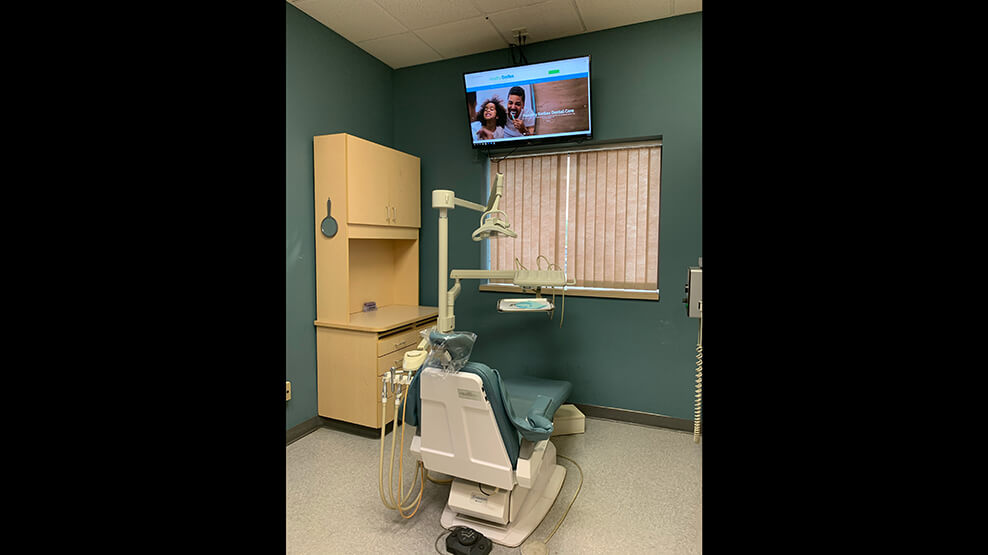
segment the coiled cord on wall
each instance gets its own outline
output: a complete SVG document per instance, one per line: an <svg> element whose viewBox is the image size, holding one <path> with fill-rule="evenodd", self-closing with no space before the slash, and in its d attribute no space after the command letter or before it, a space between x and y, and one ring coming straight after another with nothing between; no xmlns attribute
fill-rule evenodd
<svg viewBox="0 0 988 555"><path fill-rule="evenodd" d="M694 420L694 442L699 444L700 433L702 398L702 345L698 344L696 347L697 356L696 369L696 388L695 397Z"/></svg>
<svg viewBox="0 0 988 555"><path fill-rule="evenodd" d="M701 422L702 400L702 305L701 303L698 342L696 348L696 366L695 397L694 420L694 442L699 444Z"/></svg>

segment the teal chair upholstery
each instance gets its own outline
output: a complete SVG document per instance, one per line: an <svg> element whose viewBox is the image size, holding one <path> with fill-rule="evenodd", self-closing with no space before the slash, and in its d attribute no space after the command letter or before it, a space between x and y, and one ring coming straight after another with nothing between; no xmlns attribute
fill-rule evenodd
<svg viewBox="0 0 988 555"><path fill-rule="evenodd" d="M522 438L535 442L548 439L553 431L553 418L556 411L567 399L572 390L571 382L528 377L504 379L498 371L482 363L470 361L466 363L459 371L477 375L482 381L512 467L516 468ZM418 427L421 420L420 386L419 381L422 371L418 371L409 386L405 411L405 422Z"/></svg>

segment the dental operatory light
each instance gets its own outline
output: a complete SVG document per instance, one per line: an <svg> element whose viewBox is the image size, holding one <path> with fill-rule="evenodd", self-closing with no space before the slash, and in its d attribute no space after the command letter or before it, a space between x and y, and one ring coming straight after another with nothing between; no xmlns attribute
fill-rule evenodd
<svg viewBox="0 0 988 555"><path fill-rule="evenodd" d="M509 229L511 224L506 221L507 214L503 211L498 209L499 202L503 192L503 188L502 184L503 174L497 173L495 179L495 183L491 190L491 192L487 206L480 219L481 224L472 234L473 241L480 241L488 238L495 237L499 234L513 238L517 237L517 233ZM501 214L504 218L498 218L496 214Z"/></svg>
<svg viewBox="0 0 988 555"><path fill-rule="evenodd" d="M481 212L481 226L472 233L474 242L502 235L516 239L517 233L511 230L508 222L496 214L506 215L498 207L503 191L503 174L496 173L487 206L457 198L453 190L439 189L432 191L432 206L439 210L438 242L439 246L438 275L438 305L437 330L442 333L451 332L455 327L454 305L461 288L460 279L507 279L519 287L537 290L541 287L560 287L576 284L566 279L564 272L560 269L552 270L458 270L448 271L448 211L458 206ZM547 309L544 305L531 306L514 304L501 312L542 311ZM455 279L455 286L447 291L448 279Z"/></svg>

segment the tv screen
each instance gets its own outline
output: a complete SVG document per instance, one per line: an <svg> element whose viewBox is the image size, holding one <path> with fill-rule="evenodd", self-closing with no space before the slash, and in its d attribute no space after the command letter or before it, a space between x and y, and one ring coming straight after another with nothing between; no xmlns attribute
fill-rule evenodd
<svg viewBox="0 0 988 555"><path fill-rule="evenodd" d="M464 80L471 141L474 148L488 148L591 138L590 85L590 56L581 57L490 70L464 73Z"/></svg>

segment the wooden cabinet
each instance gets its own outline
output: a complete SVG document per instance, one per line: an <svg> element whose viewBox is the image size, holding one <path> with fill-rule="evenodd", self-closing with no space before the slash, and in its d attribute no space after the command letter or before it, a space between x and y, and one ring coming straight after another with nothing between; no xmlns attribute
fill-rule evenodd
<svg viewBox="0 0 988 555"><path fill-rule="evenodd" d="M375 326L368 317L365 322L358 320L348 328L317 324L318 412L320 416L341 420L373 428L379 428L394 419L393 393L388 389L389 400L383 422L381 407L382 376L393 367L401 368L405 353L414 349L422 338L420 333L436 325L435 309L412 307L403 308L407 324L391 328L399 310L392 308L365 313L384 323ZM367 329L358 329L353 326L367 324ZM377 329L384 326L389 329Z"/></svg>
<svg viewBox="0 0 988 555"><path fill-rule="evenodd" d="M393 404L387 410L385 420L381 421L381 375L400 363L405 353L421 341L420 330L434 326L438 308L419 306L419 230L421 218L420 159L348 134L314 136L314 179L316 266L316 325L318 415L378 429L393 419ZM337 221L337 232L329 238L322 231L322 221L329 216ZM364 303L374 301L378 310L363 312Z"/></svg>
<svg viewBox="0 0 988 555"><path fill-rule="evenodd" d="M420 175L420 162L418 158L359 138L346 135L346 154L348 190L348 223L387 226L413 227L419 228L421 224Z"/></svg>
<svg viewBox="0 0 988 555"><path fill-rule="evenodd" d="M379 307L390 305L418 305L419 234L421 206L419 158L346 134L314 136L314 197L315 215L317 320L327 322L347 322L350 314L361 311L365 302L374 301ZM326 237L321 230L321 223L328 215L336 220L339 229L334 237Z"/></svg>

